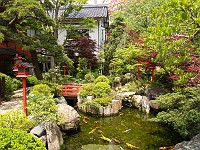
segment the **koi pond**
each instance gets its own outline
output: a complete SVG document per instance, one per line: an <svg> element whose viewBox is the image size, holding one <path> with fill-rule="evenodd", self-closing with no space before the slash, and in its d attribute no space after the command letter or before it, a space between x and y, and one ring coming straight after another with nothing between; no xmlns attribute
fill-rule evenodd
<svg viewBox="0 0 200 150"><path fill-rule="evenodd" d="M138 109L123 107L121 111L118 116L104 117L99 117L89 116L79 112L81 116L80 128L78 131L71 133L65 133L64 138L64 145L61 150L125 150L129 149L152 150L164 149L163 146L172 146L181 141L181 137L170 128L158 123L148 121L148 119L154 117L153 114L149 114L148 116L144 113L138 110Z"/></svg>

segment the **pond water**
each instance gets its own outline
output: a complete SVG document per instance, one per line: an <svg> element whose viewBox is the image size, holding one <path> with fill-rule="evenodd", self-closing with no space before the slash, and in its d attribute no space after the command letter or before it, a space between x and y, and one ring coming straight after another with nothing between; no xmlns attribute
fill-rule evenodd
<svg viewBox="0 0 200 150"><path fill-rule="evenodd" d="M132 108L123 107L121 111L118 115L110 117L99 117L89 116L84 114L80 112L78 113L81 115L80 130L72 133L65 133L64 138L64 145L62 149L68 150L95 149L102 150L107 148L100 148L99 144L105 146L110 146L106 149L115 150L113 149L125 150L129 148L126 144L131 144L134 148L132 149L149 150L157 150L163 146L172 146L181 141L180 137L177 133L173 132L170 128L160 124L148 121L148 119L153 117L153 114L147 115L136 109ZM93 145L93 148L84 148L87 144ZM118 147L114 147L115 144Z"/></svg>

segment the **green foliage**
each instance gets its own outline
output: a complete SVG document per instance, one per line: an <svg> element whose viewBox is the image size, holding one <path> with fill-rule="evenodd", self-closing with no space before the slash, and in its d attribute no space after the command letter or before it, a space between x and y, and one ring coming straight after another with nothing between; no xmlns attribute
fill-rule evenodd
<svg viewBox="0 0 200 150"><path fill-rule="evenodd" d="M102 75L100 76L98 76L95 81L95 83L102 82L104 82L108 84L111 82L109 80L106 76Z"/></svg>
<svg viewBox="0 0 200 150"><path fill-rule="evenodd" d="M105 97L109 95L111 95L111 88L109 84L105 82L97 82L95 85L95 97Z"/></svg>
<svg viewBox="0 0 200 150"><path fill-rule="evenodd" d="M77 70L78 71L77 76L79 78L84 78L85 75L89 72L88 65L88 59L86 58L79 58L79 62Z"/></svg>
<svg viewBox="0 0 200 150"><path fill-rule="evenodd" d="M22 83L18 80L10 77L2 73L0 73L0 78L3 77L5 77L5 96L6 100L9 100L13 91L17 90L17 89Z"/></svg>
<svg viewBox="0 0 200 150"><path fill-rule="evenodd" d="M159 108L163 110L161 113L160 111L156 117L157 118L152 119L153 121L162 122L166 123L171 126L184 137L188 136L191 137L195 135L200 133L200 119L199 121L200 115L200 88L198 87L196 88L188 88L182 89L182 91L174 93L167 93L169 94L159 96L155 101L155 103L159 105Z"/></svg>
<svg viewBox="0 0 200 150"><path fill-rule="evenodd" d="M88 96L96 95L95 94L95 84L93 83L86 83L88 84L84 84L80 87L80 91L79 95L84 99Z"/></svg>
<svg viewBox="0 0 200 150"><path fill-rule="evenodd" d="M105 42L104 51L104 58L100 58L104 60L105 58L105 72L107 72L108 74L109 65L114 56L114 54L116 50L127 46L128 44L127 32L126 31L124 20L123 18L118 16L119 17L114 18L114 19L111 25L109 30L110 34L107 38L107 41Z"/></svg>
<svg viewBox="0 0 200 150"><path fill-rule="evenodd" d="M43 80L42 83L48 85L50 87L51 91L51 93L55 96L53 97L57 97L61 95L62 86L56 83L52 82L50 82Z"/></svg>
<svg viewBox="0 0 200 150"><path fill-rule="evenodd" d="M136 64L138 60L137 59L139 55L142 52L138 48L132 45L129 45L129 46L125 48L117 49L115 53L113 55L113 59L111 61L110 66L109 64L110 69L109 71L111 75L117 76L121 76L128 72L130 72L134 73L138 70L136 70L136 66L133 64Z"/></svg>
<svg viewBox="0 0 200 150"><path fill-rule="evenodd" d="M102 106L107 106L111 103L112 97L108 96L106 97L95 98L94 101L95 102L101 105Z"/></svg>
<svg viewBox="0 0 200 150"><path fill-rule="evenodd" d="M39 139L33 135L32 134L28 134L27 132L10 128L0 128L0 149L3 150L37 150L46 150L44 143Z"/></svg>
<svg viewBox="0 0 200 150"><path fill-rule="evenodd" d="M37 122L33 120L29 120L26 116L22 111L18 110L16 111L12 110L10 111L6 112L8 113L2 114L0 116L0 128L8 128L19 129L27 132L37 124Z"/></svg>
<svg viewBox="0 0 200 150"><path fill-rule="evenodd" d="M56 68L51 69L47 72L43 74L43 76L44 80L59 84L61 84L63 79L61 72L59 67L54 67Z"/></svg>
<svg viewBox="0 0 200 150"><path fill-rule="evenodd" d="M55 99L53 98L53 94L51 94L51 90L49 86L44 84L38 84L40 85L35 85L31 91L30 92L28 96L29 100L28 108L29 112L28 110L29 115L33 116L35 120L36 120L40 123L44 123L45 122L47 124L51 122L58 121L59 121L59 118L57 114L57 109Z"/></svg>
<svg viewBox="0 0 200 150"><path fill-rule="evenodd" d="M169 89L171 89L173 85L171 81L170 81L168 77L169 77L169 76L166 71L162 68L156 70L154 78L155 78L155 82L154 85L157 83L164 86ZM166 84L167 83L169 84Z"/></svg>
<svg viewBox="0 0 200 150"><path fill-rule="evenodd" d="M88 73L84 76L85 82L89 83L93 83L95 80L95 78L91 72Z"/></svg>
<svg viewBox="0 0 200 150"><path fill-rule="evenodd" d="M28 76L27 79L27 86L30 86L39 84L39 79L38 81L37 77L33 76Z"/></svg>
<svg viewBox="0 0 200 150"><path fill-rule="evenodd" d="M51 93L51 89L48 85L44 84L37 84L39 85L35 85L31 91L30 94L32 94L36 95L41 94L46 96L53 95Z"/></svg>
<svg viewBox="0 0 200 150"><path fill-rule="evenodd" d="M85 107L90 106L90 107L95 109L98 110L101 106L98 102L94 101L92 102L86 102L82 103L82 107L84 108Z"/></svg>
<svg viewBox="0 0 200 150"><path fill-rule="evenodd" d="M96 105L97 102L99 105L106 106L110 103L113 97L111 90L111 88L109 84L105 82L97 82L96 84L92 83L84 84L81 86L79 95L80 95L84 102L84 104L87 100L87 96L92 96L93 100L92 104L93 103L96 103L93 105ZM103 77L98 79L102 79L106 81L108 81L104 79L107 79ZM87 105L89 103L88 101Z"/></svg>

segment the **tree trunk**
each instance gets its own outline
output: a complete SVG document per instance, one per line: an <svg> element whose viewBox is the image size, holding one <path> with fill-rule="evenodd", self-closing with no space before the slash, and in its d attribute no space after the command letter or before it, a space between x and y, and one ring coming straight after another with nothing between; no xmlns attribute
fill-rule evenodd
<svg viewBox="0 0 200 150"><path fill-rule="evenodd" d="M37 54L38 53L34 50L30 50L31 55L32 59L32 62L34 67L34 71L36 76L38 80L42 80L43 79L41 69L40 71L39 64Z"/></svg>

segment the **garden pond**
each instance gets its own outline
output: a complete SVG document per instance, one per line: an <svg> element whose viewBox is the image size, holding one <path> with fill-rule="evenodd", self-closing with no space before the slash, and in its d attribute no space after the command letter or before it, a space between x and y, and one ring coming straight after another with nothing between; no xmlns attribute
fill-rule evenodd
<svg viewBox="0 0 200 150"><path fill-rule="evenodd" d="M107 117L88 116L80 112L77 112L81 115L80 128L79 130L72 133L65 133L64 138L64 145L61 150L125 150L130 148L134 149L147 150L155 150L162 149L163 146L172 146L182 141L182 140L178 133L175 133L171 128L158 123L148 121L148 119L155 116L152 114L147 115L137 109L131 108L123 107L119 114L115 116Z"/></svg>

